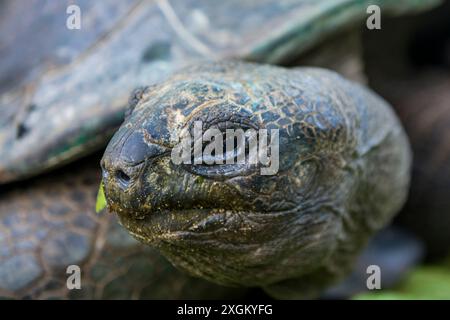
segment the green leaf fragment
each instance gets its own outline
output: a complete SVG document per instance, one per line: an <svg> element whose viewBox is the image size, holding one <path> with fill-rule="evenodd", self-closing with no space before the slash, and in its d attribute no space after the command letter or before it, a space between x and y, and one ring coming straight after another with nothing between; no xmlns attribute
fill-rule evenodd
<svg viewBox="0 0 450 320"><path fill-rule="evenodd" d="M98 213L103 210L106 206L106 200L103 187L103 182L101 182L99 188L96 201L96 213Z"/></svg>

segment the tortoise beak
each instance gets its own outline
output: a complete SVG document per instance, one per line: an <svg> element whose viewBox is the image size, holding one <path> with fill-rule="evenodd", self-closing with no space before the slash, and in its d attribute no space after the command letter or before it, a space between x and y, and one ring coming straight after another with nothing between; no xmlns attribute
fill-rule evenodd
<svg viewBox="0 0 450 320"><path fill-rule="evenodd" d="M166 148L158 145L146 142L141 132L131 129L121 128L113 137L107 147L101 161L102 175L106 199L109 206L112 211L123 212L134 215L140 210L142 204L145 199L145 191L146 167L151 162L147 161L166 152Z"/></svg>
<svg viewBox="0 0 450 320"><path fill-rule="evenodd" d="M111 140L105 152L101 162L101 165L103 173L103 179L106 181L116 180L118 186L124 190L126 190L129 186L134 184L139 177L137 168L141 167L147 159L153 158L165 152L166 148L152 143L146 142L142 133L138 131L126 130L120 130Z"/></svg>

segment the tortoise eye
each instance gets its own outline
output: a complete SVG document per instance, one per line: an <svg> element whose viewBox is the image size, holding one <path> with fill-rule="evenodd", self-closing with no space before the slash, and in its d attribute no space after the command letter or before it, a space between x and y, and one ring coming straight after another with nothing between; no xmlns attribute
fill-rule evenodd
<svg viewBox="0 0 450 320"><path fill-rule="evenodd" d="M250 148L250 138L258 135L255 130L251 137L242 129L238 132L231 130L216 130L207 134L207 138L202 145L201 154L195 154L195 147L192 148L192 153L191 164L185 165L185 169L190 172L207 177L214 178L228 178L241 175L246 175L252 172L257 167L257 163L250 161L251 157L250 151L257 152L257 148Z"/></svg>
<svg viewBox="0 0 450 320"><path fill-rule="evenodd" d="M127 187L131 179L129 175L128 175L123 171L119 169L116 173L116 177L119 183L125 188Z"/></svg>
<svg viewBox="0 0 450 320"><path fill-rule="evenodd" d="M221 140L221 141L204 142L202 146L201 164L208 165L235 164L245 164L245 141L238 141L238 139L234 137L227 137L225 134ZM195 157L192 159L195 160Z"/></svg>
<svg viewBox="0 0 450 320"><path fill-rule="evenodd" d="M232 177L249 175L253 172L256 166L245 164L232 164L210 165L201 164L195 165L184 165L183 166L185 170L193 174L201 176L212 179L221 180L225 180Z"/></svg>

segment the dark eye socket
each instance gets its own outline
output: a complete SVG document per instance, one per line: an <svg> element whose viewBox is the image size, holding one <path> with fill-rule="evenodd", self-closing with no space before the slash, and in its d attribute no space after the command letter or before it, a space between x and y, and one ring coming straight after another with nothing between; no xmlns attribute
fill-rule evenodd
<svg viewBox="0 0 450 320"><path fill-rule="evenodd" d="M123 171L119 169L116 173L116 177L118 181L123 187L127 187L131 179L129 175L128 175Z"/></svg>
<svg viewBox="0 0 450 320"><path fill-rule="evenodd" d="M214 165L218 164L225 163L229 161L233 163L238 163L243 164L248 156L249 150L249 146L248 139L244 136L239 138L235 136L227 137L224 133L224 137L221 144L222 148L218 150L214 148L209 156L214 159L214 163L209 165ZM208 146L209 142L203 143L203 153L206 147ZM205 157L204 152L203 155Z"/></svg>
<svg viewBox="0 0 450 320"><path fill-rule="evenodd" d="M228 123L217 123L209 129L217 129L221 132L222 141L217 142L222 148L211 147L215 142L215 138L203 142L202 147L202 152L200 156L200 164L195 164L194 147L194 141L191 146L191 164L184 166L186 170L195 174L217 179L224 179L241 175L245 175L251 172L256 168L256 164L249 164L249 129L253 129L257 139L257 132L254 127L244 124ZM226 129L234 129L235 134L230 136ZM238 129L243 130L237 134Z"/></svg>
<svg viewBox="0 0 450 320"><path fill-rule="evenodd" d="M199 164L195 165L191 164L192 165L183 165L186 171L207 178L218 180L225 180L234 177L239 176L243 176L248 175L252 173L256 167L255 165L243 164L225 164L219 165L217 164L213 165L209 165Z"/></svg>
<svg viewBox="0 0 450 320"><path fill-rule="evenodd" d="M210 129L214 129L221 133L219 137L211 137L202 142L201 150L202 164L207 165L215 165L224 163L228 161L230 162L243 164L248 156L250 150L250 132L247 130L254 128L239 127L236 129L229 128L221 130L216 127ZM192 163L194 163L195 157L195 148L194 146L195 142L192 142L191 147L191 157ZM258 133L256 130L252 132L253 136L252 137L258 139ZM232 130L239 130L232 133L226 131L231 129ZM216 138L221 140L216 141Z"/></svg>

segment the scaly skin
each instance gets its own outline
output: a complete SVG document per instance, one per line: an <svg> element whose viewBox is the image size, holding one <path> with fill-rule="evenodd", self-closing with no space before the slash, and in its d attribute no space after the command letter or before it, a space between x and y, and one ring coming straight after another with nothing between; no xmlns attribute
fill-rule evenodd
<svg viewBox="0 0 450 320"><path fill-rule="evenodd" d="M118 225L113 215L97 215L94 211L96 194L100 179L98 167L99 157L92 157L61 173L39 179L28 186L21 186L0 195L0 298L58 299L161 299L192 298L196 299L238 297L242 295L242 291L231 290L185 276L176 270L156 251L141 244L128 235L126 231ZM67 277L66 269L71 263L81 267L81 290L68 290L66 284Z"/></svg>
<svg viewBox="0 0 450 320"><path fill-rule="evenodd" d="M41 1L21 1L15 0L1 3L0 64L0 184L29 177L79 158L103 147L121 123L129 94L136 87L160 82L187 64L204 59L222 59L230 57L277 64L290 61L319 44L328 44L329 38L350 27L362 28L367 17L366 8L372 4L380 5L383 15L399 15L428 9L440 1L436 0L301 0L278 1L272 0L238 0L216 1L205 0L105 1L78 0L82 13L81 30L70 30L64 27L67 17L64 13L71 1L59 1L42 7ZM332 55L326 55L320 66L344 65L341 51L331 50ZM349 55L349 47L343 55Z"/></svg>
<svg viewBox="0 0 450 320"><path fill-rule="evenodd" d="M356 255L364 246L369 236L389 222L404 202L409 182L410 156L409 144L401 126L389 106L372 92L327 70L314 68L287 69L232 61L202 64L185 69L161 84L138 92L131 105L131 112L108 146L102 159L103 177L109 209L119 215L121 223L138 239L159 249L178 267L192 274L224 285L261 286L276 298L314 297L326 287L347 273ZM183 129L190 129L197 120L203 121L203 130L214 127L223 131L227 128L279 129L279 171L275 176L261 176L259 166L243 165L175 165L170 159L170 150L179 142Z"/></svg>

